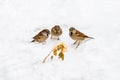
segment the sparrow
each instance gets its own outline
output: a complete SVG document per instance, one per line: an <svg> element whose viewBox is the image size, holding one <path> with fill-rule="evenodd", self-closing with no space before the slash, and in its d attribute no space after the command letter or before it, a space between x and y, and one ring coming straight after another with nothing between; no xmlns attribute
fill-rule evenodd
<svg viewBox="0 0 120 80"><path fill-rule="evenodd" d="M58 41L59 40L59 36L63 35L62 34L62 30L59 25L55 25L51 30L51 40L53 37L57 37Z"/></svg>
<svg viewBox="0 0 120 80"><path fill-rule="evenodd" d="M41 43L46 42L46 41L48 38L50 34L50 31L47 29L45 29L41 31L35 36L34 35L32 42L37 42Z"/></svg>
<svg viewBox="0 0 120 80"><path fill-rule="evenodd" d="M72 44L74 44L78 43L76 47L77 48L79 46L80 42L86 39L86 38L95 39L92 37L90 37L81 32L73 27L70 27L69 30L69 36L74 40L76 41Z"/></svg>

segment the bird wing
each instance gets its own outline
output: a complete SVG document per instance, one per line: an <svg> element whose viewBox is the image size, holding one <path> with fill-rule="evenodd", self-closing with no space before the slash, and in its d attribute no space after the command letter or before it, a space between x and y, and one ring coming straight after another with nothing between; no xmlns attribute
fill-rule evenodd
<svg viewBox="0 0 120 80"><path fill-rule="evenodd" d="M77 36L82 37L89 37L83 33L79 31L77 31L76 34Z"/></svg>
<svg viewBox="0 0 120 80"><path fill-rule="evenodd" d="M32 37L35 39L40 38L38 37L42 36L42 33L40 31L36 36Z"/></svg>

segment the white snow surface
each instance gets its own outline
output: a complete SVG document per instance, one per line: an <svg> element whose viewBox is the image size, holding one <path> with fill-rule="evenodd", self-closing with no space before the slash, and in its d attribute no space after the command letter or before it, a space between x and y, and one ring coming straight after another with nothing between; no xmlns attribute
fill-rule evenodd
<svg viewBox="0 0 120 80"><path fill-rule="evenodd" d="M120 80L120 0L0 0L0 80ZM52 40L49 38L43 46L41 43L31 43L32 37L40 31L45 28L51 29L56 24L60 25L63 30L63 35L60 37L60 41L56 40ZM43 58L51 51L54 46L60 42L64 42L68 46L68 50L65 54L65 60L63 61L56 59L53 60L47 59L46 63L42 63ZM77 49L72 45L74 41L69 37L69 27L75 27L84 33L90 36L96 38L91 40L81 43Z"/></svg>

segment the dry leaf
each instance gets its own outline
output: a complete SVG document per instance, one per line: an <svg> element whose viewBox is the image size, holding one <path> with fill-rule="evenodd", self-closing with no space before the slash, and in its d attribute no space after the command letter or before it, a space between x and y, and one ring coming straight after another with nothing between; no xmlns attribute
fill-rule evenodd
<svg viewBox="0 0 120 80"><path fill-rule="evenodd" d="M58 56L58 58L64 60L64 52L68 51L67 50L67 46L62 42L58 44L57 44L49 54L44 58L43 63L46 61L47 57L49 57L52 52L53 54L51 57L52 60L54 56Z"/></svg>

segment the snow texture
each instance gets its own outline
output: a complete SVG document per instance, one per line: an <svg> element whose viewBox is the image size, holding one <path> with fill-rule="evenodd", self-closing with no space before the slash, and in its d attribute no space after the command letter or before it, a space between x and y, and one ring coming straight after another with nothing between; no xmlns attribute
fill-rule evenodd
<svg viewBox="0 0 120 80"><path fill-rule="evenodd" d="M120 80L120 0L0 0L0 80ZM37 43L31 43L32 37L38 33L41 30L45 28L51 29L56 24L60 25L63 30L63 34L60 38L60 41L56 40L52 40L49 38L44 45ZM68 49L65 55L65 60L63 61L56 59L53 60L47 59L46 63L42 63L43 58L47 55L54 46L59 42L63 42L68 45ZM77 49L72 45L74 41L69 37L69 31L68 29L73 26L77 28L82 32L90 36L96 38L91 40L81 43Z"/></svg>

